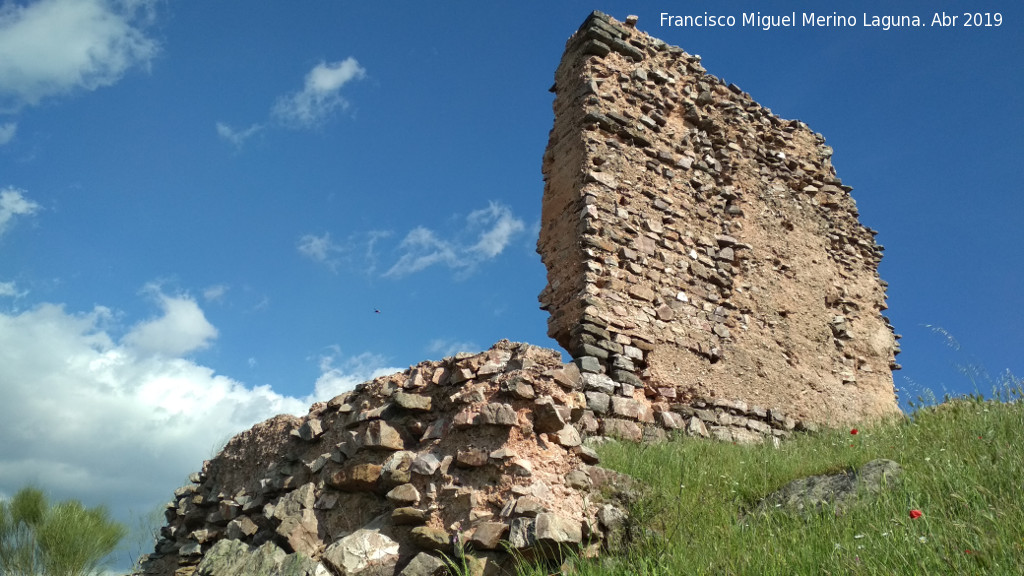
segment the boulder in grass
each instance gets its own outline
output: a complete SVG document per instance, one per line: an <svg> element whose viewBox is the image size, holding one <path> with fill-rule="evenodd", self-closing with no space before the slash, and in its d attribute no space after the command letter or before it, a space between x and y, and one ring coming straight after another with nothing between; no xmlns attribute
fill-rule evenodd
<svg viewBox="0 0 1024 576"><path fill-rule="evenodd" d="M762 500L754 507L753 514L766 514L775 511L805 515L815 514L822 510L831 510L836 514L841 514L853 504L876 499L880 493L896 486L902 474L902 469L899 464L891 460L876 459L865 464L858 469L829 475L821 475L798 479L791 482Z"/></svg>

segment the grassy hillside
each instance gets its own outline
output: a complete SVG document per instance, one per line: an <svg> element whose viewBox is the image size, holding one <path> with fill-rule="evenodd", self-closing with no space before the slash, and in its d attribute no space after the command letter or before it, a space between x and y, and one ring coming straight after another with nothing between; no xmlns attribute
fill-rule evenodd
<svg viewBox="0 0 1024 576"><path fill-rule="evenodd" d="M917 408L911 417L856 430L830 431L785 442L779 450L768 446L747 447L685 438L659 445L607 444L600 449L603 465L628 473L653 487L650 493L635 505L635 511L651 529L629 555L572 562L565 572L587 575L663 574L668 575L762 575L1024 574L1024 405L1020 380L1015 380L993 402L972 398L953 399L935 406ZM896 460L904 469L903 481L873 504L861 504L840 515L827 511L807 519L779 514L741 518L741 511L795 478L850 469L876 458ZM541 567L523 568L531 576L551 573ZM920 517L911 518L910 510L920 510Z"/></svg>

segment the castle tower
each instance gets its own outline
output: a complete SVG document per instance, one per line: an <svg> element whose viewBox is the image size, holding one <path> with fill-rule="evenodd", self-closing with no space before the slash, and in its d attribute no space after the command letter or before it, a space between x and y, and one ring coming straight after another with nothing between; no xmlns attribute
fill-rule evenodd
<svg viewBox="0 0 1024 576"><path fill-rule="evenodd" d="M706 73L698 58L595 11L569 40L556 74L553 128L543 164L545 187L538 250L548 270L548 284L539 297L542 308L550 312L548 333L578 360L581 369L604 372L621 385L644 388L648 397L678 402L699 398L737 399L752 405L780 408L802 419L833 425L899 413L892 378L898 345L885 315L885 285L876 272L884 249L874 241L874 231L861 225L851 191L836 175L825 140L800 121L779 119L739 88Z"/></svg>

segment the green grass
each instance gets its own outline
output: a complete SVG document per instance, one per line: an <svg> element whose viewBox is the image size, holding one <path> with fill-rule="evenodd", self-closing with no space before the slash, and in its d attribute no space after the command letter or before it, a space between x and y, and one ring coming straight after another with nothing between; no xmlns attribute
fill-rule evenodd
<svg viewBox="0 0 1024 576"><path fill-rule="evenodd" d="M632 475L652 488L631 510L650 530L627 553L595 559L573 559L562 572L585 575L765 575L1024 574L1024 405L1021 380L1014 380L993 402L977 397L950 399L938 406L918 407L910 418L860 428L855 436L845 429L798 437L775 449L769 445L749 447L685 438L657 445L641 446L628 443L609 443L599 448L603 465ZM860 503L839 516L829 511L806 519L777 513L744 519L741 512L790 481L802 477L850 469L876 458L896 460L904 469L903 480L873 503ZM525 565L520 570L523 575L536 576L553 573L550 567ZM921 518L910 519L912 508L924 512Z"/></svg>

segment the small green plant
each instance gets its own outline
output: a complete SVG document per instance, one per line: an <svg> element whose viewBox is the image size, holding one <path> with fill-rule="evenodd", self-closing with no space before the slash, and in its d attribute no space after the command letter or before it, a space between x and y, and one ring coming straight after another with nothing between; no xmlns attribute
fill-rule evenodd
<svg viewBox="0 0 1024 576"><path fill-rule="evenodd" d="M456 553L450 556L442 552L440 553L441 559L447 568L448 572L451 576L469 576L473 575L470 557L462 550L457 550Z"/></svg>
<svg viewBox="0 0 1024 576"><path fill-rule="evenodd" d="M126 533L126 528L111 520L105 507L85 508L79 502L72 500L50 505L42 491L31 487L21 489L10 501L0 503L0 572L6 576L89 576L101 573L104 558L114 550Z"/></svg>

